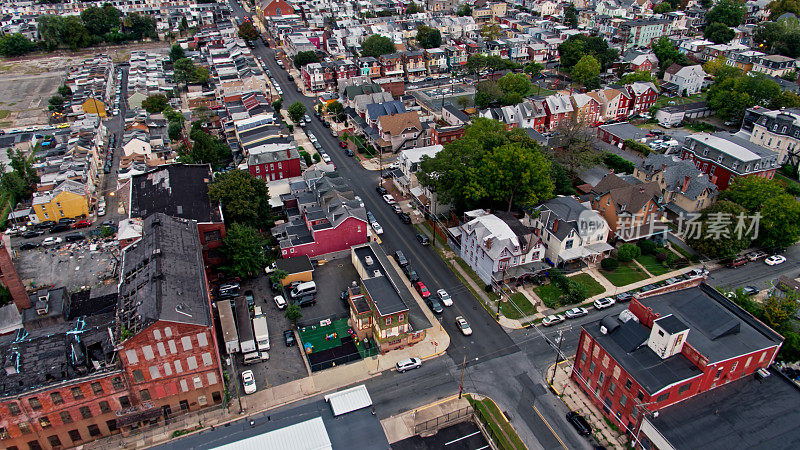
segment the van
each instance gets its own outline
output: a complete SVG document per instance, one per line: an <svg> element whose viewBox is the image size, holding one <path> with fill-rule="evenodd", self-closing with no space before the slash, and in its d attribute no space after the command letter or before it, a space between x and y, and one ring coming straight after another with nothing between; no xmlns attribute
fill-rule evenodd
<svg viewBox="0 0 800 450"><path fill-rule="evenodd" d="M305 282L298 285L291 290L290 294L292 298L298 298L310 294L314 294L318 291L316 285L314 281L308 281L310 282Z"/></svg>
<svg viewBox="0 0 800 450"><path fill-rule="evenodd" d="M243 362L246 366L247 365L258 363L262 361L261 354L260 356L259 352L255 352L246 353L243 358Z"/></svg>

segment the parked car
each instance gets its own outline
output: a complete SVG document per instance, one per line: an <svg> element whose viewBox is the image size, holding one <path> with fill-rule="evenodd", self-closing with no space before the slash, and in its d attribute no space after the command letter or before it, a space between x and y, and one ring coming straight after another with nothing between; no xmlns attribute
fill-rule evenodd
<svg viewBox="0 0 800 450"><path fill-rule="evenodd" d="M285 299L282 295L278 295L274 297L274 301L278 309L284 309L287 305L287 303Z"/></svg>
<svg viewBox="0 0 800 450"><path fill-rule="evenodd" d="M618 302L629 302L633 297L634 296L630 293L628 292L624 292L619 294L614 298Z"/></svg>
<svg viewBox="0 0 800 450"><path fill-rule="evenodd" d="M615 304L615 300L613 298L609 297L605 297L605 298L598 299L594 301L593 306L597 309L599 310L611 307Z"/></svg>
<svg viewBox="0 0 800 450"><path fill-rule="evenodd" d="M418 292L423 299L427 299L431 296L430 292L424 283L420 281L420 282L415 283L414 287Z"/></svg>
<svg viewBox="0 0 800 450"><path fill-rule="evenodd" d="M393 203L395 204L392 204L393 211L398 215L403 213L402 209L399 204Z"/></svg>
<svg viewBox="0 0 800 450"><path fill-rule="evenodd" d="M365 206L363 201L360 196L356 195L355 197L354 195L354 200L358 202L359 206L359 207L363 208Z"/></svg>
<svg viewBox="0 0 800 450"><path fill-rule="evenodd" d="M787 260L784 256L780 255L772 255L774 256L770 256L765 259L765 263L770 266L778 265L783 263Z"/></svg>
<svg viewBox="0 0 800 450"><path fill-rule="evenodd" d="M456 316L455 321L457 328L461 331L463 335L468 336L472 334L472 331L470 326L468 322L462 317L464 316Z"/></svg>
<svg viewBox="0 0 800 450"><path fill-rule="evenodd" d="M426 246L430 245L430 241L428 237L426 235L422 234L418 234L417 233L416 238L421 245Z"/></svg>
<svg viewBox="0 0 800 450"><path fill-rule="evenodd" d="M36 248L40 245L39 244L34 242L25 242L18 246L19 250L27 250Z"/></svg>
<svg viewBox="0 0 800 450"><path fill-rule="evenodd" d="M394 205L396 203L392 195L390 194L384 194L382 197L385 202L390 205Z"/></svg>
<svg viewBox="0 0 800 450"><path fill-rule="evenodd" d="M92 222L88 219L84 219L79 221L73 225L73 228L77 229L91 226Z"/></svg>
<svg viewBox="0 0 800 450"><path fill-rule="evenodd" d="M437 294L439 298L444 305L445 306L453 306L453 301L450 295L443 289L438 289Z"/></svg>
<svg viewBox="0 0 800 450"><path fill-rule="evenodd" d="M347 148L345 150L345 154L350 157L352 157L354 156L354 152L351 149Z"/></svg>
<svg viewBox="0 0 800 450"><path fill-rule="evenodd" d="M316 304L316 298L314 294L309 294L311 295L306 295L294 300L294 303L301 307L303 307L312 306Z"/></svg>
<svg viewBox="0 0 800 450"><path fill-rule="evenodd" d="M576 307L566 311L565 315L567 319L572 319L584 316L588 314L588 311L584 308L580 307Z"/></svg>
<svg viewBox="0 0 800 450"><path fill-rule="evenodd" d="M97 214L100 218L101 217L105 216L106 212L105 207L100 207L98 210Z"/></svg>
<svg viewBox="0 0 800 450"><path fill-rule="evenodd" d="M569 423L575 428L578 433L583 436L587 436L591 434L591 428L587 421L581 415L574 411L570 411L572 412L567 413L566 417Z"/></svg>
<svg viewBox="0 0 800 450"><path fill-rule="evenodd" d="M344 141L339 141L339 144L340 148L347 148L347 143Z"/></svg>
<svg viewBox="0 0 800 450"><path fill-rule="evenodd" d="M388 191L380 184L376 186L376 190L380 195L384 195L388 193Z"/></svg>
<svg viewBox="0 0 800 450"><path fill-rule="evenodd" d="M55 225L54 221L47 220L49 221L45 221L38 223L40 224L35 225L35 227L42 230L51 228L51 227Z"/></svg>
<svg viewBox="0 0 800 450"><path fill-rule="evenodd" d="M407 265L403 267L402 268L404 274L408 277L409 281L413 283L419 281L420 279L418 275L411 265Z"/></svg>
<svg viewBox="0 0 800 450"><path fill-rule="evenodd" d="M418 368L422 366L422 360L418 358L408 358L398 361L396 364L396 370L401 373L410 370Z"/></svg>
<svg viewBox="0 0 800 450"><path fill-rule="evenodd" d="M274 262L266 267L265 268L265 273L268 275L272 274L276 269L276 263Z"/></svg>
<svg viewBox="0 0 800 450"><path fill-rule="evenodd" d="M745 286L743 289L743 293L747 295L755 295L759 293L760 291L757 287L753 286Z"/></svg>
<svg viewBox="0 0 800 450"><path fill-rule="evenodd" d="M410 224L411 223L411 219L409 215L405 213L400 213L399 215L400 221L406 224Z"/></svg>
<svg viewBox="0 0 800 450"><path fill-rule="evenodd" d="M62 218L56 223L59 224L65 224L69 225L75 223L75 219L73 218Z"/></svg>
<svg viewBox="0 0 800 450"><path fill-rule="evenodd" d="M244 390L245 394L254 394L257 390L253 372L251 370L247 370L242 373L242 377Z"/></svg>
<svg viewBox="0 0 800 450"><path fill-rule="evenodd" d="M254 294L252 290L246 290L244 293L244 297L248 306L252 307L255 306L255 301Z"/></svg>
<svg viewBox="0 0 800 450"><path fill-rule="evenodd" d="M441 314L444 312L444 308L438 298L430 295L429 291L423 291L424 292L428 292L428 296L423 296L425 298L428 305L432 311L436 314ZM422 282L417 282L420 283Z"/></svg>
<svg viewBox="0 0 800 450"><path fill-rule="evenodd" d="M374 230L376 234L381 235L383 234L383 230L379 223L377 222L372 222L371 225Z"/></svg>
<svg viewBox="0 0 800 450"><path fill-rule="evenodd" d="M748 257L743 256L739 256L732 259L727 263L727 267L731 268L735 268L746 265L749 261Z"/></svg>
<svg viewBox="0 0 800 450"><path fill-rule="evenodd" d="M397 262L401 267L409 264L408 260L406 258L401 250L397 250L394 254L395 258Z"/></svg>
<svg viewBox="0 0 800 450"><path fill-rule="evenodd" d="M48 237L43 240L41 245L44 246L52 246L60 244L63 242L62 238L58 237Z"/></svg>
<svg viewBox="0 0 800 450"><path fill-rule="evenodd" d="M309 141L311 141L313 143L318 141L318 140L314 134L310 133L308 135Z"/></svg>
<svg viewBox="0 0 800 450"><path fill-rule="evenodd" d="M565 321L566 320L564 316L559 314L555 314L546 317L543 319L542 324L543 326L548 327Z"/></svg>
<svg viewBox="0 0 800 450"><path fill-rule="evenodd" d="M70 224L62 223L58 223L51 228L49 232L52 233L56 233L66 231L70 229Z"/></svg>
<svg viewBox="0 0 800 450"><path fill-rule="evenodd" d="M74 232L76 233L71 233L64 236L64 241L67 242L75 242L80 241L85 239L85 237L82 233L78 232Z"/></svg>
<svg viewBox="0 0 800 450"><path fill-rule="evenodd" d="M376 221L374 215L369 211L366 212L366 213L369 223L374 222Z"/></svg>
<svg viewBox="0 0 800 450"><path fill-rule="evenodd" d="M767 256L765 252L761 251L753 251L746 254L747 258L751 261L755 261L759 259L763 258Z"/></svg>
<svg viewBox="0 0 800 450"><path fill-rule="evenodd" d="M39 236L45 233L41 230L29 230L24 232L20 235L20 236L27 239L27 238L31 238Z"/></svg>
<svg viewBox="0 0 800 450"><path fill-rule="evenodd" d="M285 344L288 347L295 345L295 341L296 343L294 332L291 330L285 330L283 333Z"/></svg>

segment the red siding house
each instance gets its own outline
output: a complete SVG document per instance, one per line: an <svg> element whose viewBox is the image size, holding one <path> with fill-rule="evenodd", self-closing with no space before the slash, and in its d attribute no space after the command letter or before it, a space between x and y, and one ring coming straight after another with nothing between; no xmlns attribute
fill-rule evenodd
<svg viewBox="0 0 800 450"><path fill-rule="evenodd" d="M660 294L656 292L648 297L635 297L631 302L628 311L618 316L611 315L583 325L571 377L610 421L633 435L637 434L642 418L670 405L680 402L748 376L771 365L783 341L782 337L705 283L696 286Z"/></svg>
<svg viewBox="0 0 800 450"><path fill-rule="evenodd" d="M290 3L283 0L267 0L262 2L259 9L261 13L264 17L272 17L277 16L290 15L294 14L294 9Z"/></svg>
<svg viewBox="0 0 800 450"><path fill-rule="evenodd" d="M630 114L640 114L648 112L650 108L654 106L658 98L658 90L652 82L635 82L627 86L627 89L632 101L630 107Z"/></svg>
<svg viewBox="0 0 800 450"><path fill-rule="evenodd" d="M778 154L771 150L726 132L719 132L714 134L698 133L688 136L681 151L683 160L692 160L697 168L702 172L708 175L711 182L715 184L720 191L727 189L734 178L751 176L772 179L776 171L781 166L778 162Z"/></svg>
<svg viewBox="0 0 800 450"><path fill-rule="evenodd" d="M251 149L247 159L248 169L253 176L268 181L297 177L302 174L299 151L295 146L287 144L267 144L262 146Z"/></svg>

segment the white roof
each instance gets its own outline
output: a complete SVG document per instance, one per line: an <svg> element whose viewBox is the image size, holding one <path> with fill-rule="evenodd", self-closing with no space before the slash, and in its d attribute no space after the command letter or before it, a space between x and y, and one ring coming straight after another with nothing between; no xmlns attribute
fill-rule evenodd
<svg viewBox="0 0 800 450"><path fill-rule="evenodd" d="M283 450L287 449L298 450L321 450L332 449L332 445L323 421L321 417L312 419L259 435L221 446L215 448L227 450L251 449L256 450Z"/></svg>
<svg viewBox="0 0 800 450"><path fill-rule="evenodd" d="M334 416L337 416L371 406L372 402L365 385L360 385L331 394L325 396L325 401L329 403L333 412Z"/></svg>
<svg viewBox="0 0 800 450"><path fill-rule="evenodd" d="M723 152L740 161L747 162L760 160L761 156L758 155L750 150L731 141L713 135L702 133L692 134L691 137L704 142L708 145Z"/></svg>
<svg viewBox="0 0 800 450"><path fill-rule="evenodd" d="M416 163L420 162L423 156L427 156L432 158L436 156L443 148L443 146L438 144L430 146L414 148L401 151L401 157L407 159L411 163Z"/></svg>

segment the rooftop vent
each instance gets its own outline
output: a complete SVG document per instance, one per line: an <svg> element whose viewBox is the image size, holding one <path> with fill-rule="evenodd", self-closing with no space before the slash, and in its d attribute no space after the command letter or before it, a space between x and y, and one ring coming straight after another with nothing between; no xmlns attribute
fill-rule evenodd
<svg viewBox="0 0 800 450"><path fill-rule="evenodd" d="M365 263L369 266L373 265L374 262L372 257L370 256L366 256L364 259Z"/></svg>
<svg viewBox="0 0 800 450"><path fill-rule="evenodd" d="M380 270L374 270L373 272L373 276L376 277L382 276L381 275L381 274Z"/></svg>

